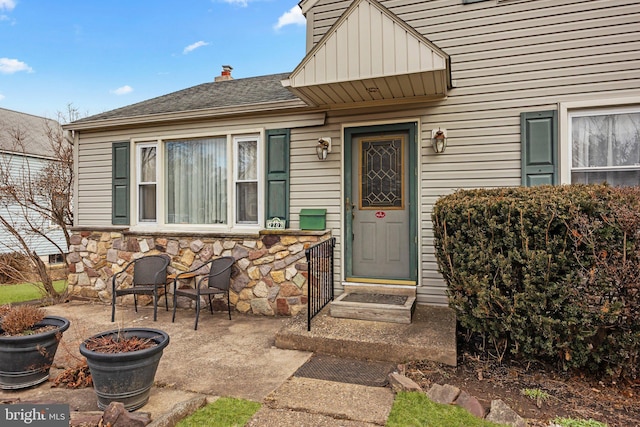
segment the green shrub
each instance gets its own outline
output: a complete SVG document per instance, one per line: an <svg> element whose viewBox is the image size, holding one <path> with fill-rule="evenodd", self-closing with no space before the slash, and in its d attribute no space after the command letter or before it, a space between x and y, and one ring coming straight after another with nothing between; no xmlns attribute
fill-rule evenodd
<svg viewBox="0 0 640 427"><path fill-rule="evenodd" d="M436 254L440 270L447 283L450 305L456 310L461 326L484 338L499 356L507 352L520 357L557 362L566 368L585 368L610 375L637 378L640 347L640 188L615 188L604 185L571 185L458 191L437 201L432 215Z"/></svg>

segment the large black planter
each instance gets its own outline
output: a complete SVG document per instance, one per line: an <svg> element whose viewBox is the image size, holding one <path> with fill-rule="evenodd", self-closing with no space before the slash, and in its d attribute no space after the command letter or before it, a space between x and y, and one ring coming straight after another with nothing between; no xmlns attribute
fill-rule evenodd
<svg viewBox="0 0 640 427"><path fill-rule="evenodd" d="M100 333L84 341L80 346L80 353L85 356L92 376L98 407L103 410L112 402L122 402L127 410L132 411L140 408L147 403L158 365L164 349L169 343L169 335L165 332L160 330L147 328L124 328ZM118 336L122 338L138 337L144 339L150 339L156 342L156 346L142 350L118 353L102 353L87 349L86 344L91 338Z"/></svg>
<svg viewBox="0 0 640 427"><path fill-rule="evenodd" d="M35 326L55 326L55 329L31 335L21 336L0 336L0 388L9 390L26 388L45 382L49 377L49 372L63 332L69 328L70 323L66 318L55 316L47 316Z"/></svg>

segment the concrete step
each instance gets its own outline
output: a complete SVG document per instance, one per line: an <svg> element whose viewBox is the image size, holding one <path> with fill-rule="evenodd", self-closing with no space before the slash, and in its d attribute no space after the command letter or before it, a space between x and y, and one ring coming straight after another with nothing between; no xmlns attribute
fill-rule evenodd
<svg viewBox="0 0 640 427"><path fill-rule="evenodd" d="M416 303L416 286L365 283L343 282L344 292L334 301L330 305L330 314L334 317L374 321L401 323L407 324L411 323L412 314Z"/></svg>
<svg viewBox="0 0 640 427"><path fill-rule="evenodd" d="M414 307L416 302L416 296L399 295L376 293L344 292L336 300L330 303L330 313L332 317L387 322L410 324Z"/></svg>
<svg viewBox="0 0 640 427"><path fill-rule="evenodd" d="M336 355L342 357L403 363L412 360L430 360L455 366L457 357L456 342L456 320L455 313L447 307L416 305L411 324L395 323L331 317L328 306L312 320L311 331L307 331L307 319L305 315L292 318L276 333L275 344L278 348L300 350Z"/></svg>

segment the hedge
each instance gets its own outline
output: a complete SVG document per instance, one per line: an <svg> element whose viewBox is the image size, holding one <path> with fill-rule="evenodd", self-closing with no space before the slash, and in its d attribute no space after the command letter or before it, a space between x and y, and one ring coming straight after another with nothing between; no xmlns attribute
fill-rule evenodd
<svg viewBox="0 0 640 427"><path fill-rule="evenodd" d="M455 309L461 326L486 340L499 356L509 353L517 357L555 362L568 369L579 368L618 377L638 378L640 374L640 204L640 188L616 188L605 185L568 185L472 190L461 190L437 200L432 216L438 265L447 285L450 306Z"/></svg>

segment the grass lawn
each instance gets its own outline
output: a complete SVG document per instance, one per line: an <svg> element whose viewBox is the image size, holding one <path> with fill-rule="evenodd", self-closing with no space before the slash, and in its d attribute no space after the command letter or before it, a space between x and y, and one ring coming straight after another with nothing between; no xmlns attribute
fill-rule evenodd
<svg viewBox="0 0 640 427"><path fill-rule="evenodd" d="M462 408L454 405L448 405L438 404L430 400L424 393L418 392L399 392L396 397L386 425L388 427L497 427L502 425L489 422L475 417Z"/></svg>
<svg viewBox="0 0 640 427"><path fill-rule="evenodd" d="M465 410L455 405L443 405L432 402L424 393L416 392L400 392L396 396L386 427L503 427L500 425L476 418ZM198 427L202 426L221 427L243 427L261 407L260 403L240 399L223 397L205 406L179 422L175 427Z"/></svg>
<svg viewBox="0 0 640 427"><path fill-rule="evenodd" d="M0 305L4 304L21 302L41 299L44 297L39 288L29 283L20 283L22 284L8 285L0 285ZM67 286L66 280L54 281L54 288L59 292L65 290Z"/></svg>
<svg viewBox="0 0 640 427"><path fill-rule="evenodd" d="M214 402L205 406L179 422L175 427L198 427L202 426L221 427L244 426L260 408L261 404L256 402L235 398L221 397Z"/></svg>

